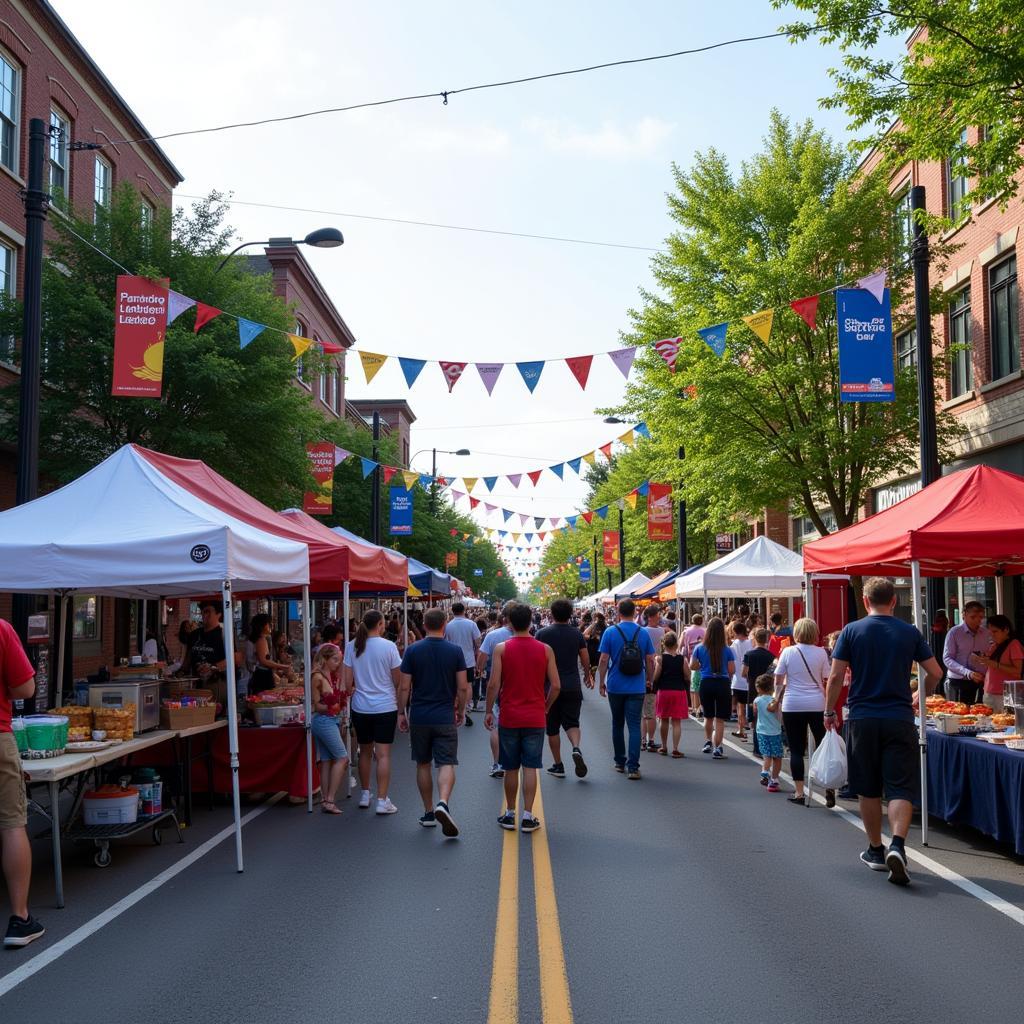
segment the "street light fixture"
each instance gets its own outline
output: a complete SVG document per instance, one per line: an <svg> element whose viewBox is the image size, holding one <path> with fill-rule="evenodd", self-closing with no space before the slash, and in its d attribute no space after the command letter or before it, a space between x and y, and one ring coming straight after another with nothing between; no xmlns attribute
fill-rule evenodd
<svg viewBox="0 0 1024 1024"><path fill-rule="evenodd" d="M410 468L417 457L427 451L432 451L432 478L430 500L430 509L432 516L436 510L436 483L437 471L436 458L439 451L443 454L459 456L467 456L471 455L470 449L462 448L455 450L439 450L434 448L432 449L422 449L413 454L409 461Z"/></svg>
<svg viewBox="0 0 1024 1024"><path fill-rule="evenodd" d="M603 419L603 423L610 424L623 424L627 423L627 421L614 416L608 416Z"/></svg>
<svg viewBox="0 0 1024 1024"><path fill-rule="evenodd" d="M261 245L273 247L284 247L303 244L318 248L333 248L341 246L344 242L343 234L338 228L326 227L309 232L303 239L295 240L290 237L273 237L265 241L251 241L240 244L227 254L218 266L215 273L219 273L231 258L242 249L254 245Z"/></svg>

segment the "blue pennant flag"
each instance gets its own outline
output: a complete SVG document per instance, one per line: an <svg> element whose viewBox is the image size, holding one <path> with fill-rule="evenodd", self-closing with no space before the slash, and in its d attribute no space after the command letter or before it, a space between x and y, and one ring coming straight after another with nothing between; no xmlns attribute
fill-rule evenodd
<svg viewBox="0 0 1024 1024"><path fill-rule="evenodd" d="M425 360L403 357L399 357L400 366L405 377L408 387L411 388L426 364Z"/></svg>
<svg viewBox="0 0 1024 1024"><path fill-rule="evenodd" d="M421 474L418 481L420 485L425 491L429 491L430 488L434 481L434 478L428 474Z"/></svg>
<svg viewBox="0 0 1024 1024"><path fill-rule="evenodd" d="M580 474L581 465L582 461L582 457L578 457L569 461L568 464L573 471L578 475Z"/></svg>
<svg viewBox="0 0 1024 1024"><path fill-rule="evenodd" d="M649 439L651 437L649 429L645 423L641 422L634 427L634 431L642 437Z"/></svg>
<svg viewBox="0 0 1024 1024"><path fill-rule="evenodd" d="M362 465L362 476L364 480L372 473L378 464L373 460L363 457L359 457Z"/></svg>
<svg viewBox="0 0 1024 1024"><path fill-rule="evenodd" d="M239 318L238 325L240 343L240 347L244 349L249 344L261 333L266 329L264 325L254 322L244 318Z"/></svg>
<svg viewBox="0 0 1024 1024"><path fill-rule="evenodd" d="M575 529L575 525L578 518L578 516L569 516L565 519L571 529Z"/></svg>
<svg viewBox="0 0 1024 1024"><path fill-rule="evenodd" d="M563 477L564 469L564 463L558 463L560 464L553 465L549 467L550 471L554 473L560 480L565 478Z"/></svg>
<svg viewBox="0 0 1024 1024"><path fill-rule="evenodd" d="M649 483L650 482L646 481L637 487L637 492L639 496L647 496L649 489Z"/></svg>
<svg viewBox="0 0 1024 1024"><path fill-rule="evenodd" d="M508 536L508 531L500 530L498 532L499 537L503 538Z"/></svg>
<svg viewBox="0 0 1024 1024"><path fill-rule="evenodd" d="M534 534L530 533L528 533L524 534L527 542L528 543L533 542L532 541Z"/></svg>
<svg viewBox="0 0 1024 1024"><path fill-rule="evenodd" d="M608 505L603 506L595 510L596 514L603 519L607 519L608 509Z"/></svg>
<svg viewBox="0 0 1024 1024"><path fill-rule="evenodd" d="M528 362L517 362L517 366L530 392L533 393L539 381L544 365L544 361L532 361Z"/></svg>
<svg viewBox="0 0 1024 1024"><path fill-rule="evenodd" d="M717 356L722 357L726 347L726 338L728 322L724 322L714 326L700 329L697 332L709 347L714 351Z"/></svg>
<svg viewBox="0 0 1024 1024"><path fill-rule="evenodd" d="M501 509L504 518L504 522L508 522L514 513L513 511L505 509Z"/></svg>
<svg viewBox="0 0 1024 1024"><path fill-rule="evenodd" d="M493 491L493 489L499 477L495 476L483 478L485 484L489 492Z"/></svg>

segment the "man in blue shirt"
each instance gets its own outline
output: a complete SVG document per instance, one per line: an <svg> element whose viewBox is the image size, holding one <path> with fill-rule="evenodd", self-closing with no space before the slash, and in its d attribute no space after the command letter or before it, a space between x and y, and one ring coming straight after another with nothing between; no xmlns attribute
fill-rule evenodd
<svg viewBox="0 0 1024 1024"><path fill-rule="evenodd" d="M607 628L601 638L598 670L600 695L608 699L612 715L612 732L615 769L632 780L640 780L639 762L641 738L641 720L644 697L653 680L655 668L654 647L649 634L634 621L636 610L633 600L624 599L618 604L619 622ZM628 642L639 647L641 663L637 672L623 671L623 652ZM624 727L628 728L628 755L625 747L623 733Z"/></svg>
<svg viewBox="0 0 1024 1024"><path fill-rule="evenodd" d="M849 713L849 786L858 796L861 816L870 846L859 857L872 870L889 872L889 881L902 886L910 882L905 846L913 811L913 803L919 792L919 739L914 720L917 695L912 694L909 682L914 661L925 670L925 693L933 692L943 672L919 630L893 616L896 599L894 583L880 576L866 580L862 594L867 617L848 624L841 632L834 649L826 696L825 727L834 730L836 722L835 708L848 667L852 673L847 705ZM882 791L888 799L888 817L893 839L887 853L882 844Z"/></svg>

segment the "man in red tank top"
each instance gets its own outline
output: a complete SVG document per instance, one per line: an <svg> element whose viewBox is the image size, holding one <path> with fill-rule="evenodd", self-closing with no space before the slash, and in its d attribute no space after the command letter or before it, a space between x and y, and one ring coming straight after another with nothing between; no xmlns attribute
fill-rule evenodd
<svg viewBox="0 0 1024 1024"><path fill-rule="evenodd" d="M522 768L524 809L521 825L522 832L534 832L541 824L532 812L538 785L538 772L541 767L547 711L560 693L560 683L553 649L530 636L532 613L528 605L516 604L505 609L514 636L495 647L486 698L485 728L494 729L494 703L500 694L499 762L504 771L506 810L497 820L501 827L512 831L515 827L515 813L519 784L519 772ZM545 681L550 685L545 695Z"/></svg>

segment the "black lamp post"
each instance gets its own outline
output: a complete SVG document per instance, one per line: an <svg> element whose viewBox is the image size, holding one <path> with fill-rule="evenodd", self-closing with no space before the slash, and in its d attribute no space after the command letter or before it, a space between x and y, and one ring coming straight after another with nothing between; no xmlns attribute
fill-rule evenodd
<svg viewBox="0 0 1024 1024"><path fill-rule="evenodd" d="M433 447L432 452L432 479L430 495L430 512L433 516L436 511L437 487L436 483L437 471L436 457L439 450ZM460 456L468 456L472 453L467 448L461 448L457 450L440 450L442 454L446 454ZM424 453L428 449L423 449L415 453L410 459L410 469L413 461L420 455Z"/></svg>
<svg viewBox="0 0 1024 1024"><path fill-rule="evenodd" d="M290 237L283 237L271 238L266 241L255 241L245 242L237 246L227 254L218 266L215 273L219 273L230 259L234 255L242 249L252 245L263 245L273 247L284 247L303 244L318 248L334 248L342 245L344 241L342 233L339 229L327 227L310 232L303 239L295 240Z"/></svg>
<svg viewBox="0 0 1024 1024"><path fill-rule="evenodd" d="M679 501L678 522L678 569L680 573L685 572L687 568L687 511L685 498L681 496ZM685 448L681 445L678 450L678 456L681 463L685 460ZM681 486L685 483L681 479Z"/></svg>

